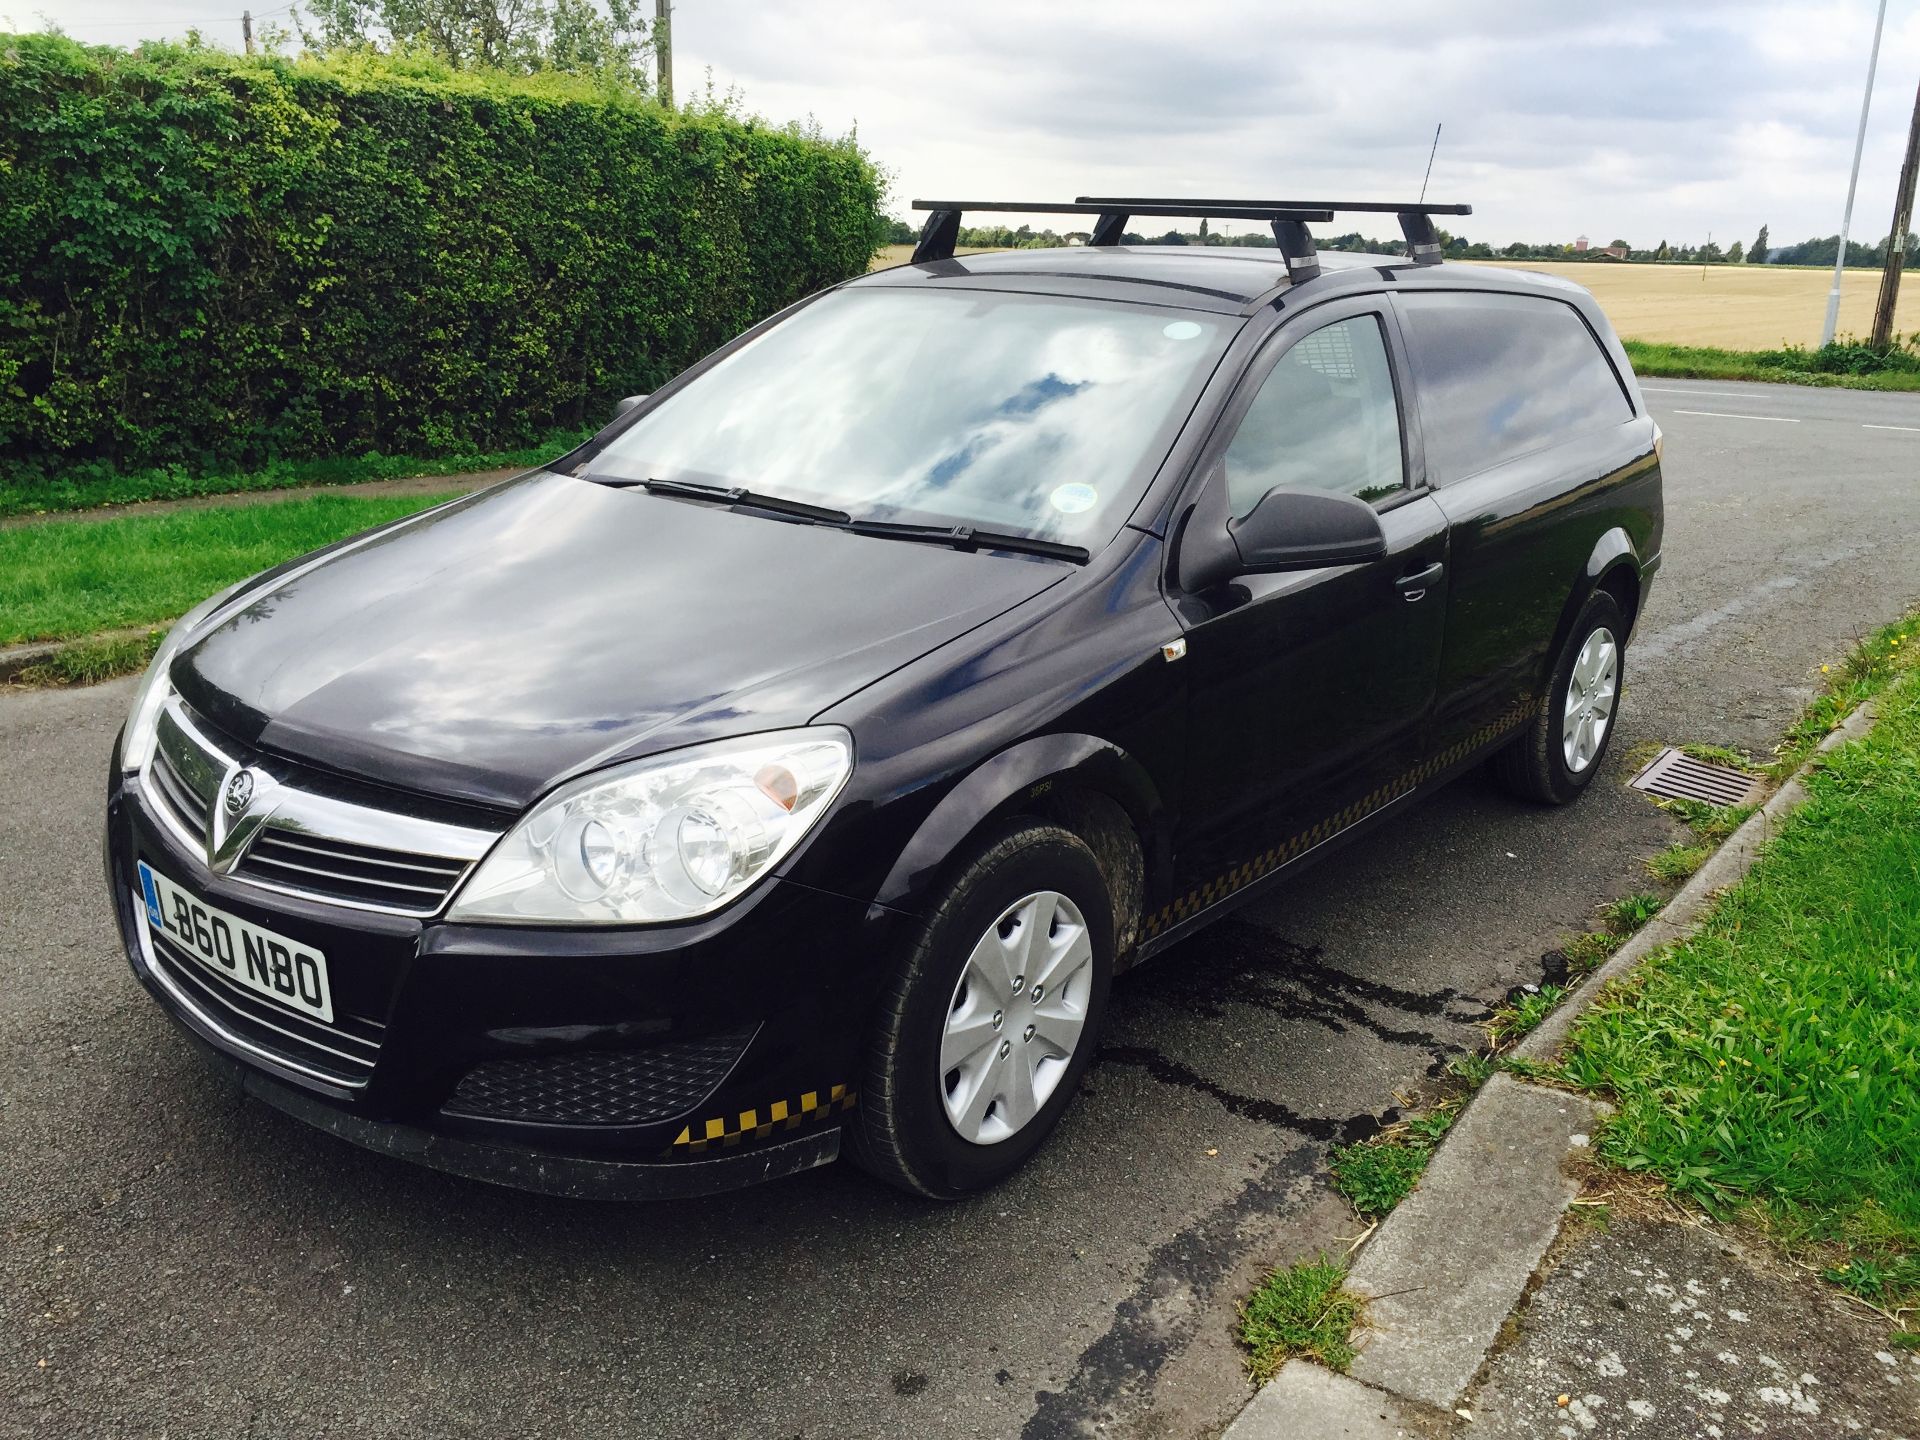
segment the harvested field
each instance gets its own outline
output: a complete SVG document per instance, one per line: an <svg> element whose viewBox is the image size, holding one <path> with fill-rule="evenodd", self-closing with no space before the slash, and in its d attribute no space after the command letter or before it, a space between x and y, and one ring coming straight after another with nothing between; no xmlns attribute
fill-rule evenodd
<svg viewBox="0 0 1920 1440"><path fill-rule="evenodd" d="M1736 265L1694 266L1521 261L1504 263L1516 268L1564 276L1592 291L1624 339L1760 351L1788 344L1815 346L1819 341L1832 270L1795 267ZM1879 270L1850 269L1845 276L1839 322L1840 335L1866 336L1879 283ZM1903 290L1897 328L1903 333L1920 332L1920 277L1910 277ZM912 246L886 246L872 263L875 270L907 262ZM980 253L963 247L959 254Z"/></svg>

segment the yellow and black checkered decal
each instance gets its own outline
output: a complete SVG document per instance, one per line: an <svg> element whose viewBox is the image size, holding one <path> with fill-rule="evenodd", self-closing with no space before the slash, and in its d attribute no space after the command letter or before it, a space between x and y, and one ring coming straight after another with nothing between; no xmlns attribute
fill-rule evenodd
<svg viewBox="0 0 1920 1440"><path fill-rule="evenodd" d="M1142 922L1142 939L1149 939L1197 914L1296 859L1463 760L1496 739L1530 722L1539 713L1540 701L1528 700L1402 775L1382 785L1339 812L1167 904Z"/></svg>
<svg viewBox="0 0 1920 1440"><path fill-rule="evenodd" d="M757 1107L730 1115L713 1117L688 1125L673 1141L672 1150L691 1153L736 1146L749 1139L765 1139L778 1130L793 1130L808 1122L850 1109L856 1102L858 1093L844 1085L834 1085L829 1090L806 1092L795 1102L784 1100L775 1101L763 1111Z"/></svg>

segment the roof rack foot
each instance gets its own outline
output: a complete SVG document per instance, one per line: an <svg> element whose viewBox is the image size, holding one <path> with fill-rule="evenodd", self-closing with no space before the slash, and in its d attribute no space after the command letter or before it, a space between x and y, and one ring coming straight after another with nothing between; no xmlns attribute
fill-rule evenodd
<svg viewBox="0 0 1920 1440"><path fill-rule="evenodd" d="M1276 218L1271 223L1276 242L1286 263L1289 278L1295 285L1316 278L1321 272L1313 239L1304 222L1293 219Z"/></svg>
<svg viewBox="0 0 1920 1440"><path fill-rule="evenodd" d="M1429 214L1422 212L1400 212L1398 218L1407 242L1409 257L1418 265L1439 265L1443 258L1443 250L1437 231Z"/></svg>
<svg viewBox="0 0 1920 1440"><path fill-rule="evenodd" d="M920 264L952 259L958 242L961 214L957 209L937 209L929 213L909 263Z"/></svg>
<svg viewBox="0 0 1920 1440"><path fill-rule="evenodd" d="M1101 212L1097 219L1088 242L1092 246L1116 246L1122 244L1125 228L1130 218L1128 214L1116 212Z"/></svg>

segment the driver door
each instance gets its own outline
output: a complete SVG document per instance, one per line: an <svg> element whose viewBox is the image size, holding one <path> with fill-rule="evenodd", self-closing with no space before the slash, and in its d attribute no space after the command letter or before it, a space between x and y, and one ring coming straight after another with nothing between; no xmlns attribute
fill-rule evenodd
<svg viewBox="0 0 1920 1440"><path fill-rule="evenodd" d="M1189 913L1280 867L1395 798L1424 757L1424 731L1435 696L1446 602L1447 521L1425 487L1398 328L1383 296L1322 307L1279 332L1245 376L1200 471L1206 484L1226 487L1231 515L1244 517L1273 485L1320 487L1366 500L1376 508L1388 545L1384 556L1367 562L1239 578L1201 593L1173 596L1186 628L1190 694L1188 764L1176 837L1176 895L1190 896Z"/></svg>

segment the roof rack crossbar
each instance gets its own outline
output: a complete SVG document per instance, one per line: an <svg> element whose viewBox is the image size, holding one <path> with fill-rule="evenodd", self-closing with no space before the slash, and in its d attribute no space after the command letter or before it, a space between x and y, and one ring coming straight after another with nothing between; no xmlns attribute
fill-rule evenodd
<svg viewBox="0 0 1920 1440"><path fill-rule="evenodd" d="M1473 213L1470 205L1445 203L1366 201L1283 201L1233 200L1209 198L1180 201L1126 197L1084 197L1077 197L1083 203L1119 206L1150 204L1181 204L1198 207L1231 206L1255 208L1265 205L1337 212L1392 213L1396 215L1407 243L1409 257L1417 264L1432 265L1442 262L1442 246L1431 217L1435 215L1467 215ZM1276 221L1276 237L1280 229Z"/></svg>
<svg viewBox="0 0 1920 1440"><path fill-rule="evenodd" d="M1239 202L1212 204L1178 201L1144 201L1119 204L1092 202L989 202L913 200L911 209L929 212L910 263L918 264L953 258L962 212L1093 215L1097 217L1088 244L1096 246L1112 246L1120 244L1128 222L1133 216L1174 217L1206 216L1223 219L1240 219L1295 224L1303 235L1305 222L1329 222L1334 212L1324 207L1277 206ZM1311 254L1310 238L1306 249Z"/></svg>
<svg viewBox="0 0 1920 1440"><path fill-rule="evenodd" d="M1330 221L1337 212L1392 213L1397 217L1406 240L1409 258L1421 265L1440 264L1442 248L1432 216L1472 214L1470 204L1372 201L1277 201L1224 198L1130 197L1080 196L1073 203L1023 202L912 201L912 209L929 212L911 261L916 264L953 258L963 212L1096 215L1089 242L1096 247L1120 244L1128 221L1136 216L1262 220L1270 223L1292 280L1297 283L1319 275L1317 255L1306 223Z"/></svg>
<svg viewBox="0 0 1920 1440"><path fill-rule="evenodd" d="M1239 198L1133 197L1081 196L1075 198L1080 205L1123 207L1154 205L1184 207L1183 214L1213 213L1220 207L1260 210L1306 210L1340 212L1404 213L1466 215L1473 214L1471 205L1433 202L1271 200Z"/></svg>

